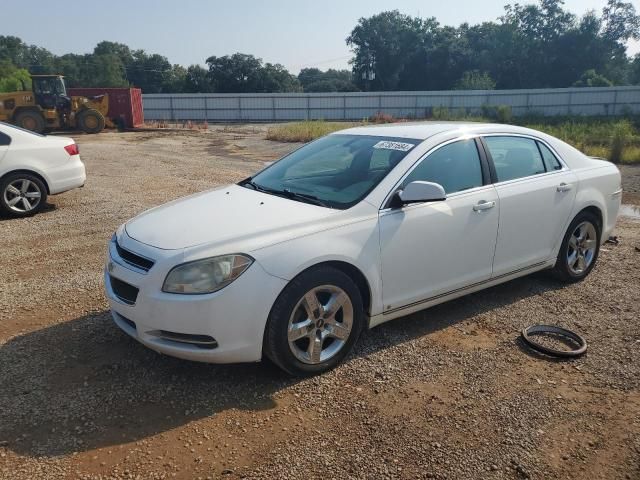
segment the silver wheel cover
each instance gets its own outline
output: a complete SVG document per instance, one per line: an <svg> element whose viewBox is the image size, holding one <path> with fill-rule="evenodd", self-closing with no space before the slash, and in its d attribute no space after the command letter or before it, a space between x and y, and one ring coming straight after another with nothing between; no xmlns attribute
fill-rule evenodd
<svg viewBox="0 0 640 480"><path fill-rule="evenodd" d="M350 336L353 325L353 306L349 297L341 288L331 285L322 285L309 290L298 302L294 308L289 320L287 333L290 350L297 359L306 364L319 364L332 358L342 350Z"/></svg>
<svg viewBox="0 0 640 480"><path fill-rule="evenodd" d="M595 227L592 223L586 221L579 224L572 233L569 239L566 256L567 267L572 274L578 276L583 274L589 267L593 261L597 247L597 235Z"/></svg>
<svg viewBox="0 0 640 480"><path fill-rule="evenodd" d="M3 198L6 205L12 210L19 213L26 213L35 209L40 203L42 197L42 193L36 183L28 179L16 179L7 185L3 193Z"/></svg>

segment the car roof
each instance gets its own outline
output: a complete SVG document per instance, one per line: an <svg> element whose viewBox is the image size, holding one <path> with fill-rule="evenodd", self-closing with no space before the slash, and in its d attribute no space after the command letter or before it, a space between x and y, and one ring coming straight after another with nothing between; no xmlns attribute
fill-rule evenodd
<svg viewBox="0 0 640 480"><path fill-rule="evenodd" d="M366 135L377 136L405 138L424 140L435 135L446 132L460 132L460 134L477 132L488 133L515 133L530 134L534 131L523 127L501 124L484 123L474 122L440 122L424 121L422 122L402 122L390 124L365 126L350 128L335 133L338 134Z"/></svg>

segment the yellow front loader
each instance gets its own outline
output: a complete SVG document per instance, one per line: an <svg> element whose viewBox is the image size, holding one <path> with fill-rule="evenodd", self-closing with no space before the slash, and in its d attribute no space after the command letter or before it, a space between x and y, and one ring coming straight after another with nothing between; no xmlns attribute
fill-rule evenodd
<svg viewBox="0 0 640 480"><path fill-rule="evenodd" d="M22 91L6 93L0 93L0 121L4 121L41 134L44 130L67 129L79 129L87 133L98 133L108 126L114 126L107 115L109 100L106 94L91 98L75 96L71 97L67 96L64 80L61 75L31 75L32 91L27 90L24 86Z"/></svg>

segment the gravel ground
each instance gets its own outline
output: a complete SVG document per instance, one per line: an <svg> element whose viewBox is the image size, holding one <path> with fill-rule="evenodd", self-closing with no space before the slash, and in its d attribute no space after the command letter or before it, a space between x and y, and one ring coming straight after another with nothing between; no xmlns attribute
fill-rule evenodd
<svg viewBox="0 0 640 480"><path fill-rule="evenodd" d="M101 270L107 241L117 225L146 208L215 185L237 181L296 146L263 141L265 126L234 126L199 132L110 133L77 137L89 174L86 188L52 198L48 212L23 220L0 219L0 230L5 241L1 255L0 302L0 480L76 478L82 479L315 478L558 479L640 479L640 250L640 222L622 218L617 229L620 245L604 245L597 268L584 283L565 287L539 273L407 317L365 333L350 360L329 374L305 380L289 378L270 364L220 366L196 364L161 356L139 345L112 325L102 291ZM529 352L518 340L519 329L533 322L558 323L583 333L590 345L587 355L574 361L551 361ZM624 167L625 202L640 204L640 167Z"/></svg>

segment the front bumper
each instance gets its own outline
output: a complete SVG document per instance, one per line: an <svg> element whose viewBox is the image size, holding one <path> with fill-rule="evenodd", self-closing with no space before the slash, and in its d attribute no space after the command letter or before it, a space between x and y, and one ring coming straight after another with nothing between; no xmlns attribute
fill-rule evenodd
<svg viewBox="0 0 640 480"><path fill-rule="evenodd" d="M270 275L256 262L234 282L220 291L204 295L180 295L161 292L162 283L168 272L176 263L175 252L157 249L136 242L124 235L120 246L157 261L147 273L128 266L111 247L104 274L105 288L114 322L126 333L153 350L172 356L189 360L212 363L231 363L260 361L262 356L262 343L265 326L271 308L277 297L286 284L285 280ZM134 304L129 304L116 295L111 284L111 276L138 289ZM205 345L180 340L184 338L215 338L215 346L211 341ZM163 336L158 332L170 332ZM172 259L162 257L174 255Z"/></svg>

